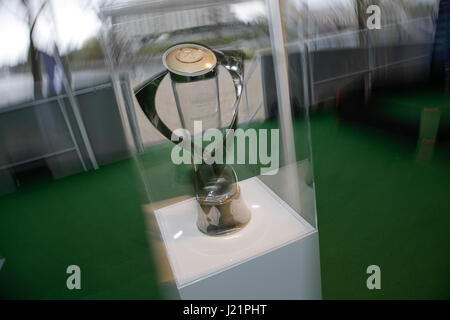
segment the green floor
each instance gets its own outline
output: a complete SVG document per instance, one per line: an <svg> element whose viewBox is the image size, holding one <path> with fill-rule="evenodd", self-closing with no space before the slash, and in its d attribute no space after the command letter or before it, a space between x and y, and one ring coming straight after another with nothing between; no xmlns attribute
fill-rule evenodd
<svg viewBox="0 0 450 320"><path fill-rule="evenodd" d="M312 115L311 122L320 242L323 294L324 299L370 298L385 299L450 298L450 144L437 142L432 162L427 165L418 165L414 160L417 141L400 136L387 130L339 118L334 111ZM155 270L149 251L140 204L143 198L141 185L137 181L137 171L132 160L126 160L102 168L17 192L0 198L0 256L6 259L0 274L0 298L60 298L64 299L119 298L142 298L151 299L160 297L155 280ZM82 290L66 290L66 266L76 264L82 268ZM381 267L381 290L370 291L366 287L366 267L373 264ZM404 96L383 98L383 107L389 112L413 104ZM175 171L163 171L165 161L153 158L154 163L161 168L159 180L168 175L177 176ZM422 108L430 99L424 101L411 109ZM406 121L416 121L415 116L405 116ZM162 181L161 190L171 190Z"/></svg>
<svg viewBox="0 0 450 320"><path fill-rule="evenodd" d="M144 233L144 219L140 209L141 194L137 188L135 167L131 161L124 161L106 166L97 171L91 171L55 181L46 186L40 186L0 198L0 255L6 259L0 274L0 296L4 298L73 299L94 299L123 298L150 299L159 297L155 277L155 269L149 253L147 237ZM81 269L82 290L66 290L66 267L73 264L79 265Z"/></svg>
<svg viewBox="0 0 450 320"><path fill-rule="evenodd" d="M315 119L312 128L320 243L323 289L323 298L386 299L415 299L450 298L450 152L436 148L433 163L425 167L414 163L415 144L399 140L382 132L376 132L357 125L340 123L337 128L334 114ZM366 267L373 264L380 266L382 275L381 280L382 290L369 291L366 287Z"/></svg>

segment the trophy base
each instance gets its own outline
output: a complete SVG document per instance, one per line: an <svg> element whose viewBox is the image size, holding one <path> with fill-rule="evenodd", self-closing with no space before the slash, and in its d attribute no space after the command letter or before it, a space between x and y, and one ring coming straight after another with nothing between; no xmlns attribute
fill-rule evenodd
<svg viewBox="0 0 450 320"><path fill-rule="evenodd" d="M239 188L237 188L236 192L230 197L219 202L198 201L198 211L197 228L203 233L210 236L216 236L225 235L239 231L247 225L251 217L251 213L245 202L241 197Z"/></svg>

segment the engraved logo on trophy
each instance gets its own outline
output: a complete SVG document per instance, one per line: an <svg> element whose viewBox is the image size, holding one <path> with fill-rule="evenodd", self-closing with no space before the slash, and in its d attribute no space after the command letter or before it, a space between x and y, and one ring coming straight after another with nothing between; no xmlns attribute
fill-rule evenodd
<svg viewBox="0 0 450 320"><path fill-rule="evenodd" d="M181 62L186 63L190 63L197 62L203 58L203 54L201 50L194 48L187 47L179 49L178 49L176 53L176 58Z"/></svg>

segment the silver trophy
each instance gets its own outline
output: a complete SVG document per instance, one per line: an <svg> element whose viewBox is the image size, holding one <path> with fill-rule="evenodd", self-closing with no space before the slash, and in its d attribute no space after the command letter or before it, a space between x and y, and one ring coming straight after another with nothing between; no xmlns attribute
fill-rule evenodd
<svg viewBox="0 0 450 320"><path fill-rule="evenodd" d="M150 122L167 138L171 141L172 131L161 120L156 111L155 100L157 89L163 79L169 74L178 113L183 128L193 132L194 126L194 121L201 121L203 129L208 128L221 128L221 117L218 74L220 64L230 73L235 89L235 99L231 109L232 115L228 129L235 129L237 123L238 107L242 92L243 70L243 54L238 51L222 51L214 50L202 45L190 43L181 43L168 48L163 55L163 63L166 69L135 90L137 100ZM199 164L194 164L194 180L198 210L197 225L200 231L208 235L218 235L227 234L240 230L249 222L251 215L250 211L241 197L236 173L230 165L217 163L207 164L203 162ZM226 140L233 139L232 130L223 137L223 149L226 157ZM193 148L204 148L197 145Z"/></svg>

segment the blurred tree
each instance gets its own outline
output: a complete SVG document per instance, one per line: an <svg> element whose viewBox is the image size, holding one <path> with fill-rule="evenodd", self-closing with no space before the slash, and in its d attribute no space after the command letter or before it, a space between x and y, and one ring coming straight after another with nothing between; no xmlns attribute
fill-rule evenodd
<svg viewBox="0 0 450 320"><path fill-rule="evenodd" d="M367 4L365 0L356 0L356 9L358 24L359 29L361 30L365 29L366 25L366 12Z"/></svg>
<svg viewBox="0 0 450 320"><path fill-rule="evenodd" d="M102 60L104 59L103 52L101 46L97 38L90 38L84 43L82 48L78 50L70 52L68 55L68 57L71 62L74 61L83 61Z"/></svg>
<svg viewBox="0 0 450 320"><path fill-rule="evenodd" d="M38 99L43 97L43 87L42 78L41 61L39 52L36 48L33 38L33 32L36 25L37 20L42 11L45 7L47 5L47 1L44 1L40 7L36 15L34 17L31 2L31 0L22 0L22 2L25 7L27 11L28 19L28 23L30 27L29 38L29 51L28 58L34 82L34 98Z"/></svg>
<svg viewBox="0 0 450 320"><path fill-rule="evenodd" d="M365 38L363 30L366 28L366 13L367 5L366 0L356 0L356 12L358 24L359 34L360 47L364 46L365 42Z"/></svg>

